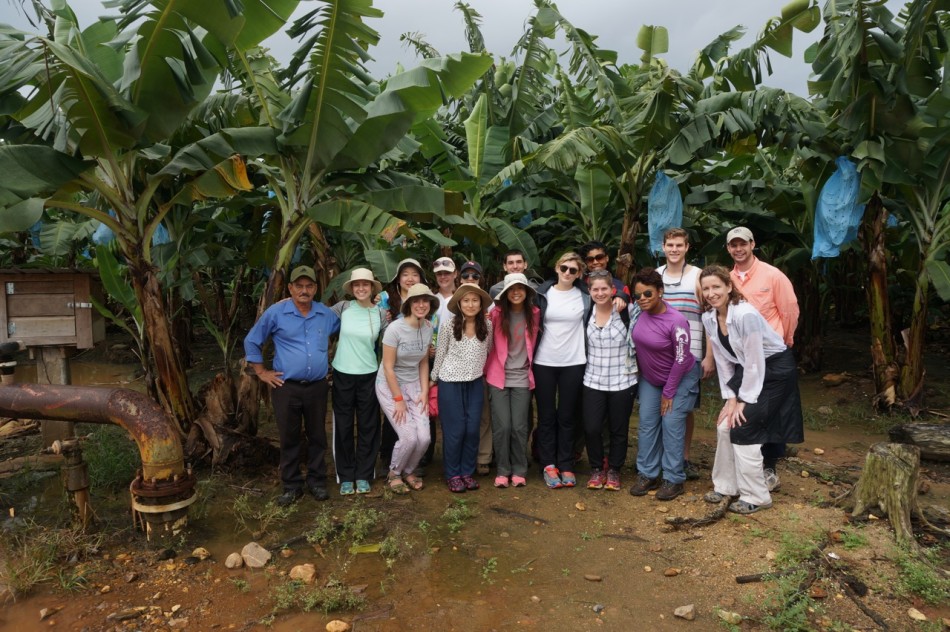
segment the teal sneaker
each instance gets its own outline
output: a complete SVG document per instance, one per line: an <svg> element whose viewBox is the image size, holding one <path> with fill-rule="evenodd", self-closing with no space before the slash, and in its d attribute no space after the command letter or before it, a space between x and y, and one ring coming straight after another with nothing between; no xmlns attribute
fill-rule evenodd
<svg viewBox="0 0 950 632"><path fill-rule="evenodd" d="M371 486L369 482L365 480L356 480L356 494L368 494L371 490Z"/></svg>
<svg viewBox="0 0 950 632"><path fill-rule="evenodd" d="M340 495L343 496L351 495L355 493L354 485L353 482L348 481L342 483L340 487Z"/></svg>

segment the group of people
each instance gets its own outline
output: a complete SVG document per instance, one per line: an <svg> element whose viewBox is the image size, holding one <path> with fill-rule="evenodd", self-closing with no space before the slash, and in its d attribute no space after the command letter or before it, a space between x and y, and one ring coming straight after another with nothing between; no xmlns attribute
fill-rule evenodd
<svg viewBox="0 0 950 632"><path fill-rule="evenodd" d="M369 269L355 268L342 288L349 298L329 308L314 300L315 272L304 265L290 273L289 299L269 307L245 338L246 362L271 390L281 449L282 505L294 503L307 487L317 500L327 499L324 419L327 405L330 338L339 337L332 362L333 450L341 496L370 492L378 456L388 469L385 485L396 494L424 488L423 468L431 459L437 425L441 427L444 480L451 493L476 490L494 455L496 488L527 485L533 401L538 415L532 446L546 486L552 489L577 486L576 465L585 448L590 468L589 489L620 490L633 404L639 399L637 475L629 493L668 501L680 495L693 468L688 453L701 378L717 373L724 404L717 418L717 447L708 502L730 501L729 510L748 514L771 506L770 492L779 484L775 466L786 444L803 441L801 410L792 345L799 309L790 282L779 270L755 258L752 231L740 226L727 234L727 248L736 266L731 270L715 265L700 269L687 263L688 232L674 227L664 234L665 266L637 271L632 291L609 273L606 245L594 241L557 259L553 277L539 285L527 278L525 254L515 249L504 255L505 278L485 292L479 263L440 257L432 263L437 292L426 286L424 269L417 259L403 259L385 290ZM261 350L268 337L274 341L273 370L265 369ZM306 477L301 472L301 419L308 439Z"/></svg>

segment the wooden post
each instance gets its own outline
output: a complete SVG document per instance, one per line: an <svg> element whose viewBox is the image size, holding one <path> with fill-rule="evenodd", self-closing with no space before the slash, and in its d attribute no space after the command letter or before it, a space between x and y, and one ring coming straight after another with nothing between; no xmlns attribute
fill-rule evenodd
<svg viewBox="0 0 950 632"><path fill-rule="evenodd" d="M895 532L896 541L900 544L915 547L911 517L912 512L919 513L917 495L920 455L920 450L915 446L892 443L878 443L873 445L867 455L863 471L855 489L855 506L851 517L859 516L872 507L878 507L886 514Z"/></svg>
<svg viewBox="0 0 950 632"><path fill-rule="evenodd" d="M31 354L36 362L36 383L41 384L50 384L67 385L71 383L68 359L73 347L57 346L30 347ZM75 438L74 423L70 422L42 420L41 425L41 434L44 447L50 447L54 441Z"/></svg>

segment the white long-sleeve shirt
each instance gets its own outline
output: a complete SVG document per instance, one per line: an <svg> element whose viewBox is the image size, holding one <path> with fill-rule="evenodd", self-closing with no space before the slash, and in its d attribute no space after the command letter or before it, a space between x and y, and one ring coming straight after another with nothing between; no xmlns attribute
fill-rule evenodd
<svg viewBox="0 0 950 632"><path fill-rule="evenodd" d="M729 304L726 320L726 327L730 345L735 354L728 352L720 341L716 310L712 309L705 312L702 317L704 328L712 345L723 400L736 397L747 403L756 403L763 387L765 375L765 362L767 358L786 349L784 342L757 310L749 303L743 301L736 305ZM736 364L743 366L743 377L738 394L728 387L728 383L735 373Z"/></svg>

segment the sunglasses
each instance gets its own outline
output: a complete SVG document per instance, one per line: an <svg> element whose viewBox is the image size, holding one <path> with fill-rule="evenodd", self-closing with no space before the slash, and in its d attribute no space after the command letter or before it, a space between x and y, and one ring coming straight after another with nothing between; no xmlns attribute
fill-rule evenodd
<svg viewBox="0 0 950 632"><path fill-rule="evenodd" d="M479 274L475 272L466 272L461 274L461 278L463 279L467 279L478 280L481 278Z"/></svg>
<svg viewBox="0 0 950 632"><path fill-rule="evenodd" d="M642 297L648 299L652 298L654 295L654 290L646 290L640 294L634 293L633 296L633 300L638 300Z"/></svg>
<svg viewBox="0 0 950 632"><path fill-rule="evenodd" d="M579 270L578 268L569 266L563 264L559 266L560 272L568 274L574 275L578 274Z"/></svg>
<svg viewBox="0 0 950 632"><path fill-rule="evenodd" d="M607 257L607 255L603 253L591 256L587 256L585 259L586 263L590 264L591 263L599 263L604 261Z"/></svg>

